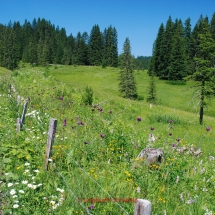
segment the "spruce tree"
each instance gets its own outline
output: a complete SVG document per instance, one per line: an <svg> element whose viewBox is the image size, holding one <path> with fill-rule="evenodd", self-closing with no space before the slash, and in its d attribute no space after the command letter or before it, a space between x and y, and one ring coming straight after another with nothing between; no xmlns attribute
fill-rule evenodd
<svg viewBox="0 0 215 215"><path fill-rule="evenodd" d="M173 81L183 80L184 76L185 78L187 74L186 63L185 43L185 40L183 36L183 28L181 20L176 20L175 25L174 34L172 40L172 46L170 56L170 60L169 67L168 72L169 70L168 76L168 80Z"/></svg>
<svg viewBox="0 0 215 215"><path fill-rule="evenodd" d="M214 83L214 71L215 45L215 41L214 41L210 32L209 26L206 19L205 20L201 20L201 22L199 26L201 26L201 33L198 34L196 44L198 44L196 57L194 58L196 65L196 69L192 76L191 77L195 80L196 84L196 86L195 84L196 89L195 93L199 99L198 102L199 105L200 103L199 121L201 125L203 122L204 108L206 104L205 99L206 97L210 98L214 93L213 91L214 87L212 83Z"/></svg>
<svg viewBox="0 0 215 215"><path fill-rule="evenodd" d="M214 13L211 20L210 25L210 31L213 39L215 40L215 11Z"/></svg>
<svg viewBox="0 0 215 215"><path fill-rule="evenodd" d="M154 72L151 73L150 81L149 85L148 90L147 102L149 102L153 104L155 104L157 100L156 95L156 90L155 79Z"/></svg>
<svg viewBox="0 0 215 215"><path fill-rule="evenodd" d="M98 25L94 25L92 28L90 35L89 42L89 61L90 65L102 65L103 53L104 45L103 36Z"/></svg>
<svg viewBox="0 0 215 215"><path fill-rule="evenodd" d="M122 95L124 98L135 99L137 98L137 93L136 84L134 76L133 63L133 57L131 54L131 49L130 42L129 38L126 38L125 43L124 41L123 52L121 58L120 66L119 85L119 90Z"/></svg>

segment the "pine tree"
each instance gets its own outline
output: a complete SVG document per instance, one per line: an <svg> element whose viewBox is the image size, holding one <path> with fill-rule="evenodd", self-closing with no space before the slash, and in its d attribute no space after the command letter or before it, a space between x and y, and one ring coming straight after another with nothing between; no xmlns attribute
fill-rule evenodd
<svg viewBox="0 0 215 215"><path fill-rule="evenodd" d="M89 61L90 65L102 65L103 54L104 46L103 36L98 25L94 25L92 28L90 35L89 42Z"/></svg>
<svg viewBox="0 0 215 215"><path fill-rule="evenodd" d="M197 96L199 99L198 103L200 104L199 121L201 125L203 122L204 108L206 104L205 100L205 96L209 98L214 94L212 82L214 81L214 68L213 66L215 54L215 42L212 37L207 20L208 19L202 19L200 24L201 28L201 33L198 34L196 43L198 44L196 58L195 56L196 69L195 73L191 76L196 82L195 86L197 89L195 92Z"/></svg>
<svg viewBox="0 0 215 215"><path fill-rule="evenodd" d="M210 31L213 39L215 40L215 11L214 13L211 20L210 25Z"/></svg>
<svg viewBox="0 0 215 215"><path fill-rule="evenodd" d="M185 42L185 40L183 36L183 28L181 20L176 20L175 25L174 34L172 40L172 45L170 59L169 67L168 80L173 81L183 80L184 76L185 78L187 74L186 63Z"/></svg>
<svg viewBox="0 0 215 215"><path fill-rule="evenodd" d="M165 31L163 23L162 23L159 28L158 32L157 37L153 46L153 58L150 62L150 69L149 71L153 72L156 76L161 77L162 77L162 71L164 71L164 52L165 51L164 38L165 35L164 34ZM153 67L153 71L152 69Z"/></svg>
<svg viewBox="0 0 215 215"><path fill-rule="evenodd" d="M154 72L151 73L150 81L149 85L148 90L147 102L151 102L149 103L155 104L157 101L156 94L156 90L155 79Z"/></svg>
<svg viewBox="0 0 215 215"><path fill-rule="evenodd" d="M119 90L123 97L131 99L136 99L137 97L137 93L136 84L134 76L133 65L133 58L131 54L131 49L130 42L129 38L126 38L123 48L122 59L121 57L120 67L119 84Z"/></svg>
<svg viewBox="0 0 215 215"><path fill-rule="evenodd" d="M166 24L165 30L164 33L164 38L162 44L162 56L164 56L164 57L161 68L159 69L160 74L159 75L160 79L168 79L168 75L170 71L170 59L172 48L172 41L174 33L174 23L172 21L171 16L170 16Z"/></svg>

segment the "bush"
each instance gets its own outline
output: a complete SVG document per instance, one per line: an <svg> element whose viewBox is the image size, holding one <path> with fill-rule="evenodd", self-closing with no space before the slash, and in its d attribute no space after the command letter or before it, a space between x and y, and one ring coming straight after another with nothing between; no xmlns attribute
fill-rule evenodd
<svg viewBox="0 0 215 215"><path fill-rule="evenodd" d="M93 101L93 89L90 87L86 86L84 94L82 96L82 100L85 105L92 105Z"/></svg>

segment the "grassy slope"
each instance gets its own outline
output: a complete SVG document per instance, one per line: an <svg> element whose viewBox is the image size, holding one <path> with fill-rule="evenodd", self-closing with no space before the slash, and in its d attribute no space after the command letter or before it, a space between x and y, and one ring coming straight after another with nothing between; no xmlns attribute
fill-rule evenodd
<svg viewBox="0 0 215 215"><path fill-rule="evenodd" d="M109 95L119 100L118 85L118 69L114 68L109 68L103 69L100 67L88 67L80 66L76 67L70 66L62 67L64 66L60 66L56 69L50 68L51 73L58 79L67 83L69 83L79 88L83 88L87 85L91 86L94 90L96 95L104 94ZM156 79L156 83L157 93L157 98L161 101L161 105L175 109L187 111L198 114L198 106L194 109L195 104L191 102L193 95L193 90L189 87L193 86L191 82L189 82L185 85L172 85L168 84L164 81ZM149 77L146 71L136 71L135 73L137 84L138 89L138 93L146 98L147 96L147 90L149 81ZM215 108L214 110L215 101L211 101L211 103L205 111L205 115L215 117Z"/></svg>
<svg viewBox="0 0 215 215"><path fill-rule="evenodd" d="M212 199L214 199L214 180L209 183L205 183L213 174L214 167L208 159L208 155L215 156L214 145L214 129L215 119L211 117L205 117L203 126L198 125L198 115L183 110L176 104L183 99L177 99L182 91L186 101L189 95L185 86L177 86L167 85L164 81L157 80L158 95L160 96L163 106L153 106L152 110L145 101L131 101L120 97L118 93L117 74L117 69L108 68L104 69L97 67L80 67L60 66L56 69L50 66L50 74L66 83L57 82L50 78L44 78L42 74L35 71L39 68L32 69L26 68L15 77L15 86L18 92L25 98L31 97L29 111L37 110L41 119L41 128L33 118L26 118L25 128L29 128L22 132L17 145L17 150L23 145L24 149L21 153L13 155L14 170L18 172L16 167L23 166L25 159L15 159L21 154L31 154L30 162L37 167L44 165L40 153L33 143L36 142L43 152L45 148L46 137L42 128L47 126L49 116L58 119L57 137L53 151L53 159L78 197L89 198L103 198L107 196L72 162L73 158L80 164L90 176L94 178L114 197L132 197L149 199L153 205L153 215L157 214L165 209L170 214L193 214L203 214L203 207L208 200L207 207L215 212L215 208ZM131 168L130 158L135 159L142 148L146 148L149 133L155 134L156 140L152 147L162 147L166 153L165 158L167 162L163 162L157 171L157 166L146 168ZM99 113L96 109L92 112L92 107L83 106L75 100L74 105L68 105L75 98L80 98L80 93L87 84L93 87L95 94L95 104L107 100L108 102L102 103L103 113ZM177 137L181 139L180 145L185 147L196 146L203 151L201 158L184 154L173 153L170 147L175 142ZM76 210L80 211L73 198L68 196L70 190L66 189L67 197L63 207L53 214L74 214ZM142 72L136 72L139 93L146 97L147 88L149 77ZM95 214L104 214L105 209L109 214L121 214L117 208L113 209L111 203L95 204ZM196 203L191 205L180 202L179 193L183 193L186 202L189 196L199 196ZM56 177L55 182L51 179L50 184L62 187L63 183L53 170L49 169L50 174L43 174L47 177L51 176ZM54 189L39 175L44 186L41 192L41 198ZM8 152L8 158L11 154L10 141L5 131L4 138L4 146ZM132 214L133 212L133 204L120 203ZM85 126L77 126L77 116L84 122ZM29 205L38 207L33 198L29 198ZM211 126L211 131L207 132L204 127L208 125ZM179 184L175 184L176 176L180 176ZM63 126L63 120L67 119L67 127ZM142 122L137 122L136 117L142 117ZM20 171L20 182L25 175ZM202 192L201 189L206 187L209 192ZM175 94L171 98L167 96L170 92ZM198 181L198 191L193 188ZM138 185L141 189L141 193L136 192ZM100 138L101 133L106 134L105 138ZM64 100L59 100L60 95L64 95ZM10 122L13 132L15 124ZM113 114L109 114L109 109L113 110ZM199 173L205 169L206 169L205 174ZM164 101L171 104L165 106ZM29 153L28 149L32 149L33 153ZM175 123L169 124L170 119ZM90 144L83 144L88 140ZM193 168L197 168L196 175ZM76 86L77 92L72 88ZM199 165L200 159L203 164ZM75 129L70 128L75 125ZM13 141L17 143L15 137ZM26 143L26 138L30 141ZM74 211L70 211L74 206ZM151 127L155 128L152 132ZM107 163L110 158L110 164ZM17 119L14 117L13 122Z"/></svg>

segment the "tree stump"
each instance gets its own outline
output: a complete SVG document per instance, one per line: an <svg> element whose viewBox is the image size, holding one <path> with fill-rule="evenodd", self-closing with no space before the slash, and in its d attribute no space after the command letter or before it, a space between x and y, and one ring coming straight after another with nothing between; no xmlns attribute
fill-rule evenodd
<svg viewBox="0 0 215 215"><path fill-rule="evenodd" d="M142 159L140 158L145 159L146 164L151 165L149 164L160 162L161 164L161 161L163 153L161 149L155 148L145 148L147 149L143 149L139 154L137 158Z"/></svg>

